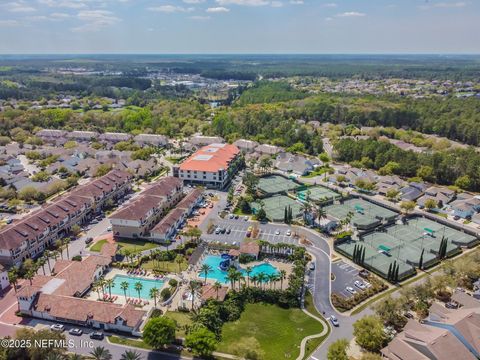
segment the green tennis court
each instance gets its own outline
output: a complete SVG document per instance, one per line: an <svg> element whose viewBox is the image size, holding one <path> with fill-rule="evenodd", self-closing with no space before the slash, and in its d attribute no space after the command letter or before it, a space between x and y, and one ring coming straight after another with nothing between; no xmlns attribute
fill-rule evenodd
<svg viewBox="0 0 480 360"><path fill-rule="evenodd" d="M343 203L330 205L324 208L327 214L339 220L345 219L349 213L353 213L353 215L351 223L359 229L370 229L380 225L383 220L393 220L398 214L395 212L374 204L362 199L354 199L345 200Z"/></svg>
<svg viewBox="0 0 480 360"><path fill-rule="evenodd" d="M455 229L422 217L415 217L407 220L406 224L396 224L377 231L371 232L361 237L360 241L352 241L337 245L338 249L352 257L355 244L360 244L365 246L365 265L374 269L383 276L387 275L390 264L395 260L400 264L399 273L400 277L404 277L413 272L415 267L419 265L420 258L423 250L423 266L428 267L434 265L437 261L437 255L442 238L448 238L447 249L447 255L453 255L461 251L459 246L466 246L478 240L475 237Z"/></svg>
<svg viewBox="0 0 480 360"><path fill-rule="evenodd" d="M284 220L285 207L291 207L294 218L299 218L302 214L302 205L298 202L286 196L278 195L263 199L262 198L263 207L265 211L267 216L270 220L279 222ZM251 206L255 214L261 207L259 202L253 202Z"/></svg>
<svg viewBox="0 0 480 360"><path fill-rule="evenodd" d="M261 177L257 187L262 193L267 194L276 194L284 192L288 192L296 189L300 187L301 185L297 183L290 179L277 175L269 175L271 176Z"/></svg>
<svg viewBox="0 0 480 360"><path fill-rule="evenodd" d="M309 200L317 203L329 201L340 198L340 194L325 187L321 186L313 186L309 187L305 190L299 191L296 196L301 200Z"/></svg>

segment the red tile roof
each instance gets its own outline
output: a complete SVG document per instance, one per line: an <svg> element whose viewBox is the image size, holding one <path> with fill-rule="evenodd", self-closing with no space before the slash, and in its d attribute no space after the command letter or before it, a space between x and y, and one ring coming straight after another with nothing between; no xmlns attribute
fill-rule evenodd
<svg viewBox="0 0 480 360"><path fill-rule="evenodd" d="M59 318L85 322L88 320L92 320L104 323L114 324L116 319L120 317L124 320L127 326L134 328L138 326L146 312L144 311L135 309L133 305L127 304L123 306L118 304L65 296L46 294L40 293L33 306L36 311L46 312L52 316Z"/></svg>
<svg viewBox="0 0 480 360"><path fill-rule="evenodd" d="M251 241L249 242L242 242L240 246L240 253L247 254L251 254L257 256L258 256L260 250L260 246L255 242Z"/></svg>
<svg viewBox="0 0 480 360"><path fill-rule="evenodd" d="M227 169L230 163L237 155L240 151L235 145L227 144L212 144L203 147L193 154L180 165L179 169L185 171L197 171L216 172Z"/></svg>
<svg viewBox="0 0 480 360"><path fill-rule="evenodd" d="M217 291L212 284L208 284L203 286L202 285L201 294L201 299L204 301L211 299L215 299L219 301L224 301L225 298L228 291L228 288L223 286L219 289L217 294Z"/></svg>

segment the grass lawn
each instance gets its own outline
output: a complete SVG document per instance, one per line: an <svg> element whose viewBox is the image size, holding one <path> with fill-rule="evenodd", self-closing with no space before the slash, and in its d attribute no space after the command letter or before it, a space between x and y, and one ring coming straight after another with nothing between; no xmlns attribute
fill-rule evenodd
<svg viewBox="0 0 480 360"><path fill-rule="evenodd" d="M299 354L299 346L303 338L307 336L319 333L323 330L323 326L317 321L306 315L299 309L283 309L275 305L265 304L247 304L243 313L238 321L226 323L223 328L222 333L222 340L216 351L227 353L233 353L236 347L236 344L244 338L249 338L253 337L258 341L263 352L263 360L273 360L289 358L294 360Z"/></svg>
<svg viewBox="0 0 480 360"><path fill-rule="evenodd" d="M119 250L129 249L132 253L137 253L146 250L152 249L158 247L158 245L151 242L146 241L137 239L139 240L121 239L123 240L118 240L115 242L119 245Z"/></svg>
<svg viewBox="0 0 480 360"><path fill-rule="evenodd" d="M155 261L149 260L149 261L142 264L142 268L146 269L147 270L153 270L154 268L154 264L162 271L174 273L178 273L179 271L179 265L174 261ZM183 271L187 269L188 265L188 263L184 260L180 265L180 270Z"/></svg>
<svg viewBox="0 0 480 360"><path fill-rule="evenodd" d="M89 249L90 251L99 252L100 252L103 246L103 245L107 243L107 240L105 239L101 239L103 240L98 241L92 245Z"/></svg>
<svg viewBox="0 0 480 360"><path fill-rule="evenodd" d="M183 338L186 336L184 326L193 324L192 323L189 313L181 312L167 311L164 316L171 319L175 320L177 324L176 337L179 338Z"/></svg>

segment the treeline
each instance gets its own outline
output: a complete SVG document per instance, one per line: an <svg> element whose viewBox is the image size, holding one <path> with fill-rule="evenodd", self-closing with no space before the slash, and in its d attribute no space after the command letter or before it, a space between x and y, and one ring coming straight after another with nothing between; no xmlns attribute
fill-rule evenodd
<svg viewBox="0 0 480 360"><path fill-rule="evenodd" d="M75 130L92 130L100 132L111 131L139 133L150 133L166 135L170 137L187 136L199 131L205 126L208 115L207 107L193 100L180 100L176 101L162 100L141 109L127 109L117 112L107 112L89 111L81 113L68 109L29 110L30 111L10 110L0 113L0 135L12 136L12 129L20 128L33 133L36 128L45 128Z"/></svg>
<svg viewBox="0 0 480 360"><path fill-rule="evenodd" d="M415 153L411 151L405 151L387 142L374 140L373 139L356 141L352 139L341 139L334 146L338 160L378 170L382 170L406 177L420 177L424 180L438 183L444 185L455 185L465 190L480 191L480 155L472 148L429 153Z"/></svg>
<svg viewBox="0 0 480 360"><path fill-rule="evenodd" d="M309 95L304 92L296 90L287 83L285 82L259 81L252 87L244 91L237 102L240 105L262 103L268 103L286 101L305 98Z"/></svg>
<svg viewBox="0 0 480 360"><path fill-rule="evenodd" d="M233 141L240 138L245 138L284 147L289 147L294 146L298 151L316 155L323 151L323 143L319 132L311 127L298 124L294 112L283 111L279 108L274 106L247 105L242 107L228 108L218 112L213 121L210 129L211 133L224 137L229 141Z"/></svg>

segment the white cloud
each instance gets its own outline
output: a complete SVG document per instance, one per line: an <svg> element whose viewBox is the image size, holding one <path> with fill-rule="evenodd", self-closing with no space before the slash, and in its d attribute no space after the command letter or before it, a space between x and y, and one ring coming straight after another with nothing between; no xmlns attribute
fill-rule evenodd
<svg viewBox="0 0 480 360"><path fill-rule="evenodd" d="M66 13L53 13L49 15L51 19L60 20L66 19L71 17L71 15Z"/></svg>
<svg viewBox="0 0 480 360"><path fill-rule="evenodd" d="M206 1L204 0L183 0L184 3L189 4L198 4L203 3Z"/></svg>
<svg viewBox="0 0 480 360"><path fill-rule="evenodd" d="M346 12L335 15L338 17L363 17L367 15L364 13L352 11L350 12Z"/></svg>
<svg viewBox="0 0 480 360"><path fill-rule="evenodd" d="M327 4L323 4L322 6L328 8L335 8L339 6L335 3L325 3Z"/></svg>
<svg viewBox="0 0 480 360"><path fill-rule="evenodd" d="M25 12L33 12L37 10L33 7L22 1L18 1L20 2L9 2L4 4L3 6L7 11L12 12L16 12L20 13Z"/></svg>
<svg viewBox="0 0 480 360"><path fill-rule="evenodd" d="M189 12L194 11L193 7L186 8L181 6L169 5L159 5L161 6L151 7L147 9L153 11L168 13L183 12Z"/></svg>
<svg viewBox="0 0 480 360"><path fill-rule="evenodd" d="M273 7L280 8L278 7L283 7L284 4L280 1L275 0L271 2L271 6Z"/></svg>
<svg viewBox="0 0 480 360"><path fill-rule="evenodd" d="M18 21L14 20L0 20L0 27L12 27L20 25L20 23Z"/></svg>
<svg viewBox="0 0 480 360"><path fill-rule="evenodd" d="M97 31L109 26L113 25L117 23L122 20L117 17L110 11L104 10L81 10L77 15L78 19L86 23L82 25L71 29L72 31L79 32L84 32Z"/></svg>
<svg viewBox="0 0 480 360"><path fill-rule="evenodd" d="M217 3L221 5L233 5L254 6L265 6L270 4L271 2L270 1L262 0L216 0Z"/></svg>
<svg viewBox="0 0 480 360"><path fill-rule="evenodd" d="M200 21L205 21L211 19L211 17L209 16L204 16L196 15L194 16L190 16L189 19Z"/></svg>
<svg viewBox="0 0 480 360"><path fill-rule="evenodd" d="M206 9L206 12L213 13L223 13L228 12L231 10L225 7L211 7Z"/></svg>
<svg viewBox="0 0 480 360"><path fill-rule="evenodd" d="M289 3L293 5L303 5L304 3L304 1L302 0L290 0Z"/></svg>
<svg viewBox="0 0 480 360"><path fill-rule="evenodd" d="M442 2L430 4L419 6L420 9L426 10L434 8L462 8L467 6L467 3L462 1L458 1L460 2Z"/></svg>
<svg viewBox="0 0 480 360"><path fill-rule="evenodd" d="M38 0L39 3L50 7L60 8L81 9L87 8L87 4L85 4L89 2L88 0Z"/></svg>

